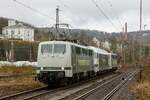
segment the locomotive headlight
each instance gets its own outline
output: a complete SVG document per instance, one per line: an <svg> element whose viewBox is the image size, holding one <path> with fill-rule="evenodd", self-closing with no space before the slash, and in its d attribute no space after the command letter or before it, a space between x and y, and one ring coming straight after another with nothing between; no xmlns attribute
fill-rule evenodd
<svg viewBox="0 0 150 100"><path fill-rule="evenodd" d="M62 70L64 70L64 67L62 67Z"/></svg>
<svg viewBox="0 0 150 100"><path fill-rule="evenodd" d="M43 67L41 67L41 70L43 70Z"/></svg>

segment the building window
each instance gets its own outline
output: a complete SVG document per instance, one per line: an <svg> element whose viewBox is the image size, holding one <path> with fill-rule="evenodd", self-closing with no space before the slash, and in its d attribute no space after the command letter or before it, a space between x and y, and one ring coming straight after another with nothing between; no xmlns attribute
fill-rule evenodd
<svg viewBox="0 0 150 100"><path fill-rule="evenodd" d="M20 34L20 30L18 30L18 34Z"/></svg>
<svg viewBox="0 0 150 100"><path fill-rule="evenodd" d="M8 35L8 30L6 30L6 35Z"/></svg>
<svg viewBox="0 0 150 100"><path fill-rule="evenodd" d="M14 32L15 34L14 30L11 30L11 38L14 38Z"/></svg>
<svg viewBox="0 0 150 100"><path fill-rule="evenodd" d="M11 34L14 35L14 31L12 29Z"/></svg>

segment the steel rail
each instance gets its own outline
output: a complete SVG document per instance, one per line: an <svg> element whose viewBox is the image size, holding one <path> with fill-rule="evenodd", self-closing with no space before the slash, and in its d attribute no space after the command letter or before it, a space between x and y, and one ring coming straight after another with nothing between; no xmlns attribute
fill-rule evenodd
<svg viewBox="0 0 150 100"><path fill-rule="evenodd" d="M0 97L0 100L5 100L16 99L20 97L23 97L25 98L20 98L22 99L20 100L27 100L39 97L40 96L45 95L49 93L55 93L61 90L63 90L73 88L80 85L91 81L97 80L101 77L95 77L97 78L93 78L83 81L82 81L78 83L73 84L69 86L58 88L50 90L47 89L47 87L43 87L27 91L25 91L18 93L2 97ZM100 82L103 82L107 80L104 78L102 78L102 81ZM23 96L25 96L26 95L30 95L26 97ZM103 77L105 76L106 75L102 76Z"/></svg>
<svg viewBox="0 0 150 100"><path fill-rule="evenodd" d="M126 79L115 87L112 91L109 91L111 92L107 94L102 100L108 100L118 91L119 91L120 88L126 84L129 80L133 78L136 73L138 73L138 71L134 71L131 75L126 78L128 79Z"/></svg>
<svg viewBox="0 0 150 100"><path fill-rule="evenodd" d="M6 96L0 97L0 100L10 100L11 98L15 98L20 96L23 95L27 94L38 91L43 90L47 88L47 86L43 87L42 87L31 90L21 92L14 94L13 94Z"/></svg>
<svg viewBox="0 0 150 100"><path fill-rule="evenodd" d="M81 83L76 83L72 85L60 88L52 90L46 91L42 93L36 94L28 97L22 100L29 100L40 97L40 96L45 95L50 93L54 93L52 94L59 92L59 91L68 89L75 88L75 87L88 82L96 80L95 78L93 79L94 78L84 81L79 82ZM111 78L115 77L114 74L113 76L104 78L105 79L103 79L98 83L101 83ZM89 85L89 87L90 87L90 86Z"/></svg>
<svg viewBox="0 0 150 100"><path fill-rule="evenodd" d="M108 85L106 84L110 83L115 80L122 77L131 73L132 72L127 72L125 73L124 73L111 79L112 80L107 81L104 83L100 85L99 85L91 90L73 99L74 100L83 100L81 99L85 100L83 99L89 96L89 95L93 93L98 89L103 86Z"/></svg>

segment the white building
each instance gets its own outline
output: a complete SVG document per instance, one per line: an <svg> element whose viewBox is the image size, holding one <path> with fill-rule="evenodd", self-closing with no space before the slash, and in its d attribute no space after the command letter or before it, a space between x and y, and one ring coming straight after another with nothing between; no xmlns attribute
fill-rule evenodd
<svg viewBox="0 0 150 100"><path fill-rule="evenodd" d="M21 23L19 23L17 24L15 20L9 20L8 22L8 26L4 27L2 31L2 33L6 38L10 39L10 38L22 40L27 41L34 41L34 29L28 26L26 26Z"/></svg>

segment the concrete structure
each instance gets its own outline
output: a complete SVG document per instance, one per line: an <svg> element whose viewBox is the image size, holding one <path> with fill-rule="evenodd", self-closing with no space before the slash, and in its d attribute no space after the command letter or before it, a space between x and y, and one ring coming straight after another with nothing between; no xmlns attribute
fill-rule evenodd
<svg viewBox="0 0 150 100"><path fill-rule="evenodd" d="M21 23L16 23L16 21L14 20L9 20L8 22L8 26L4 27L2 31L2 33L6 38L10 39L11 38L20 40L29 41L34 41L34 29L32 27L26 26Z"/></svg>

